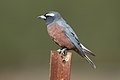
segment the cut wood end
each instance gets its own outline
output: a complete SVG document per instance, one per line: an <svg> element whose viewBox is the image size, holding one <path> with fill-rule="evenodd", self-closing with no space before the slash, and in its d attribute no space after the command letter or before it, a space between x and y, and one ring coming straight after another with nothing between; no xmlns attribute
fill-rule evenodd
<svg viewBox="0 0 120 80"><path fill-rule="evenodd" d="M71 52L67 52L67 54L65 56L61 54L57 51L51 50L51 56L53 56L57 58L58 58L59 55L59 59L61 57L63 63L65 63L69 61L70 59L71 61L72 53Z"/></svg>

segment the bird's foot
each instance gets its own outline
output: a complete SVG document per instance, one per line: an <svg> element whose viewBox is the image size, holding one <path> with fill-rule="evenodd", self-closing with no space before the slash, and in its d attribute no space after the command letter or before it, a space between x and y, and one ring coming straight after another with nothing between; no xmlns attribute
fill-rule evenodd
<svg viewBox="0 0 120 80"><path fill-rule="evenodd" d="M66 56L67 55L65 51L68 49L66 48L61 48L63 49L58 49L57 51L64 56Z"/></svg>
<svg viewBox="0 0 120 80"><path fill-rule="evenodd" d="M60 53L61 53L61 49L56 50Z"/></svg>

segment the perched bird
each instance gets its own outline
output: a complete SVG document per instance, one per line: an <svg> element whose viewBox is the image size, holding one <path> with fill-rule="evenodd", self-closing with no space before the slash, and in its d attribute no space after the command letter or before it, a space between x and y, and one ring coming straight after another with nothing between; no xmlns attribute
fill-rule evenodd
<svg viewBox="0 0 120 80"><path fill-rule="evenodd" d="M60 46L62 48L58 50L59 52L63 53L67 50L73 50L79 54L81 56L86 59L86 60L93 68L97 68L96 67L95 65L92 61L87 55L88 54L95 56L92 52L81 44L79 39L73 30L66 22L58 12L54 11L50 11L48 12L43 15L36 17L42 19L43 19L47 25L47 29L48 33L54 42Z"/></svg>

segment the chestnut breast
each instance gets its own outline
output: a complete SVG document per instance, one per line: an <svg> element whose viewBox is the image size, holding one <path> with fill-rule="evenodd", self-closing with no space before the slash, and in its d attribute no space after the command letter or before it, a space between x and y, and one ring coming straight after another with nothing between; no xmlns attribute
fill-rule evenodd
<svg viewBox="0 0 120 80"><path fill-rule="evenodd" d="M66 36L64 32L64 28L56 23L54 23L47 26L48 33L55 43L62 47L66 47L66 48L70 49L74 48L74 46L67 36Z"/></svg>

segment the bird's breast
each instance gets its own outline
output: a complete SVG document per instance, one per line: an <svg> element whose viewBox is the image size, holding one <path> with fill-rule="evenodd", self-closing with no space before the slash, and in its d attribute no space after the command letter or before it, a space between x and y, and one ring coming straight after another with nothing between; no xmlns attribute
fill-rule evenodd
<svg viewBox="0 0 120 80"><path fill-rule="evenodd" d="M65 34L64 32L64 28L58 24L56 23L52 24L47 26L48 33L55 43L57 43L59 46L69 48L67 49L72 49L74 46L70 40Z"/></svg>

